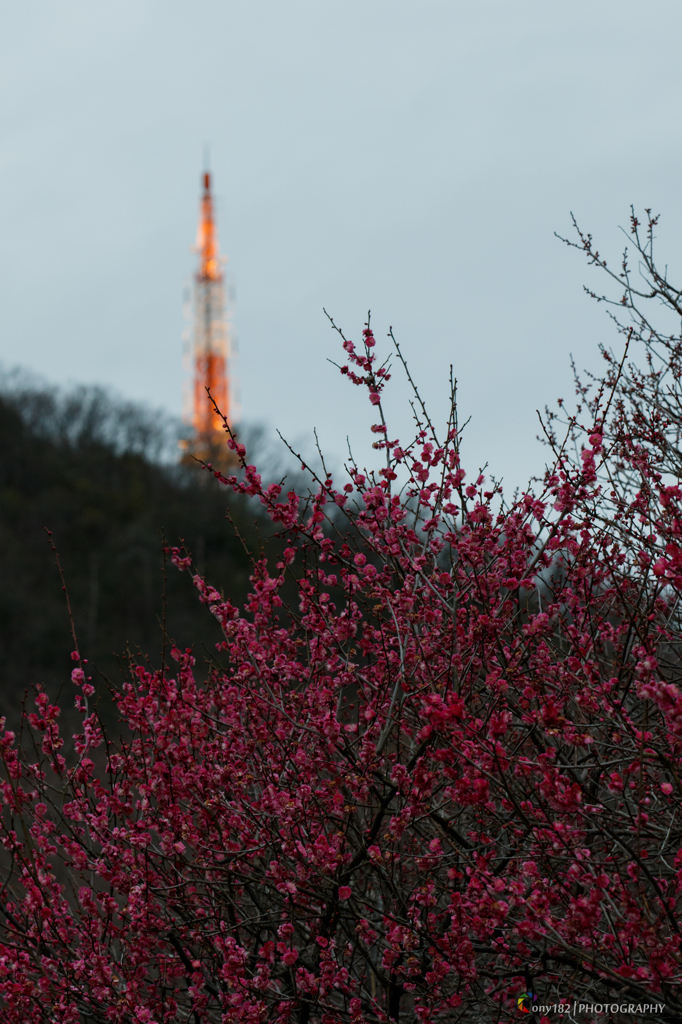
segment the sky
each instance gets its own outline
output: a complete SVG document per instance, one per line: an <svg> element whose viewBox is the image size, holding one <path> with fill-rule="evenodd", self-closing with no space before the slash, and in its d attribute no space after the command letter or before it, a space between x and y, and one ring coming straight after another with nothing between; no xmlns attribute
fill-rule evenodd
<svg viewBox="0 0 682 1024"><path fill-rule="evenodd" d="M22 367L58 384L103 384L123 396L180 414L182 383L183 288L192 271L203 149L210 147L221 243L235 292L234 321L239 345L238 374L244 422L259 422L309 452L314 428L333 462L343 462L347 437L360 464L372 461L369 402L329 364L343 355L323 309L357 342L370 309L380 352L388 353L387 330L392 327L435 420L446 417L449 366L457 376L461 419L470 417L463 450L472 472L485 463L510 489L544 466L536 410L572 394L571 355L580 367L599 368L598 345L619 343L604 311L583 295L582 286L602 287L580 256L553 236L571 232L570 211L617 262L631 205L661 213L658 247L673 276L682 279L682 135L679 130L682 12L680 0L475 0L115 0L26 0L0 9L0 364ZM409 394L396 368L386 399L392 436L410 432Z"/></svg>

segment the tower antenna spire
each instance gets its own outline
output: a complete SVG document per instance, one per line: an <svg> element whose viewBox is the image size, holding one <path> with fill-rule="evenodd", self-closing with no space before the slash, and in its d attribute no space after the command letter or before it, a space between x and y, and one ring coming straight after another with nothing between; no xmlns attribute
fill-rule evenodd
<svg viewBox="0 0 682 1024"><path fill-rule="evenodd" d="M204 166L196 246L198 261L193 283L191 339L191 351L193 376L191 402L192 452L204 459L225 450L225 438L223 421L214 408L213 400L224 417L231 423L229 367L230 343L225 303L224 273L223 268L225 260L220 253L207 145L204 151Z"/></svg>

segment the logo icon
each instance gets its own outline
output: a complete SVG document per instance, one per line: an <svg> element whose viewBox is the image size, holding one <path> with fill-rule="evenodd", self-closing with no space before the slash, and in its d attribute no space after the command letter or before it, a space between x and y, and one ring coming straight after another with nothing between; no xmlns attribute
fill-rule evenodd
<svg viewBox="0 0 682 1024"><path fill-rule="evenodd" d="M521 993L517 1000L517 1006L519 1011L526 1014L531 1012L532 1004L537 1000L537 996L531 991Z"/></svg>

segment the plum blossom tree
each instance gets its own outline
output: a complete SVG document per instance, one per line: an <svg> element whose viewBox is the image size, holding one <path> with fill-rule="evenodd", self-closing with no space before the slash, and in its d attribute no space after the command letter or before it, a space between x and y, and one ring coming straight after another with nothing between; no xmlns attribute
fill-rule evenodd
<svg viewBox="0 0 682 1024"><path fill-rule="evenodd" d="M506 504L498 484L464 473L453 383L450 418L442 432L432 423L415 387L416 434L408 444L392 436L381 399L391 376L368 323L359 346L342 336L347 361L340 372L366 393L376 415L373 446L382 466L368 471L352 460L343 481L307 466L312 484L306 495L263 482L241 442L227 434L242 471L221 478L227 487L260 500L288 543L279 561L255 561L249 600L239 609L196 572L186 549L168 550L176 568L192 573L198 596L224 632L205 682L198 679L193 651L171 647L158 668L139 662L116 698L123 730L117 742L100 728L90 669L74 643L72 678L83 726L70 747L60 730L59 709L38 691L22 737L1 735L3 872L0 902L0 1017L5 1022L225 1023L508 1022L530 1005L618 1004L621 1019L678 1021L682 1014L682 822L681 818L682 704L679 676L682 504L673 443L664 466L658 456L673 430L663 410L671 394L653 375L609 354L605 378L585 387L560 439L561 410L545 424L555 454L542 483ZM298 596L288 608L281 599L287 580Z"/></svg>

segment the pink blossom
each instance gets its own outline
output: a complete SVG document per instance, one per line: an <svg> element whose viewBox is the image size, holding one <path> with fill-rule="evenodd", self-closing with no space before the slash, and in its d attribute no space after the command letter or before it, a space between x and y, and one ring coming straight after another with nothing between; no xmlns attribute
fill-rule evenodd
<svg viewBox="0 0 682 1024"><path fill-rule="evenodd" d="M340 486L324 469L300 495L264 479L234 439L240 471L215 479L269 516L275 536L273 552L255 556L244 602L224 598L210 572L193 578L195 596L218 629L216 655L168 644L163 658L130 656L108 702L89 707L94 690L86 664L74 650L75 706L64 709L40 690L29 699L21 735L0 729L0 839L9 868L0 898L0 1001L4 1022L74 1024L81 1016L151 1024L192 1019L242 1024L413 1019L417 1022L512 1020L529 973L550 991L619 1001L637 988L671 1002L682 983L674 900L682 863L672 782L682 770L682 693L673 656L682 641L677 599L682 592L682 490L654 477L657 462L621 428L622 405L614 402L604 424L606 390L585 401L591 432L578 426L535 492L500 499L495 483L477 500L484 475L474 470L465 500L456 413L440 432L423 418L413 436L401 442L386 428L369 432L369 469L349 465L350 483ZM345 340L347 381L366 387L376 405L389 378L368 325L359 348ZM178 570L192 568L188 554L174 547L170 555Z"/></svg>

